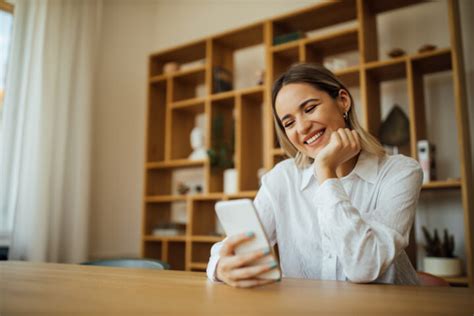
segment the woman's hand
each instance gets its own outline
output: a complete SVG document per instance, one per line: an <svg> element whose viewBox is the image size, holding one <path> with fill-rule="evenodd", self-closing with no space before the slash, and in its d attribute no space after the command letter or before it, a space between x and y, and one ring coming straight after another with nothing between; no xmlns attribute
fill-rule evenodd
<svg viewBox="0 0 474 316"><path fill-rule="evenodd" d="M228 238L224 243L220 251L220 258L217 265L216 274L217 279L224 282L230 286L244 288L267 284L274 282L276 280L271 280L257 279L256 277L261 274L277 267L277 263L276 262L249 267L248 265L257 260L271 253L270 249L259 251L257 251L243 255L235 255L234 250L238 245L248 241L254 237L253 233L235 235Z"/></svg>
<svg viewBox="0 0 474 316"><path fill-rule="evenodd" d="M357 155L361 149L359 135L355 130L351 130L347 128L340 128L331 134L329 143L315 156L315 172L320 183L324 182L328 178L336 178L336 169L342 164Z"/></svg>

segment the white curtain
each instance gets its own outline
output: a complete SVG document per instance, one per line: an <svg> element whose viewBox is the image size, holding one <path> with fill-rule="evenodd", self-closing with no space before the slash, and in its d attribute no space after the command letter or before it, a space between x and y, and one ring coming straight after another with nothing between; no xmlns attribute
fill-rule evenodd
<svg viewBox="0 0 474 316"><path fill-rule="evenodd" d="M15 0L15 5L12 48L7 80L0 148L0 230L10 232L11 238L9 259L16 260L59 262L79 262L87 258L89 203L91 105L92 101L94 69L99 36L102 0Z"/></svg>

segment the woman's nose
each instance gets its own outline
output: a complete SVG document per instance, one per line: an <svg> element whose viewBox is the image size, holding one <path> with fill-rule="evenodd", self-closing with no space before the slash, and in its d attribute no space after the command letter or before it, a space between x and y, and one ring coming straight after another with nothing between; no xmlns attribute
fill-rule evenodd
<svg viewBox="0 0 474 316"><path fill-rule="evenodd" d="M308 132L311 125L309 121L310 120L302 119L298 119L300 120L296 120L297 130L299 134L305 134Z"/></svg>

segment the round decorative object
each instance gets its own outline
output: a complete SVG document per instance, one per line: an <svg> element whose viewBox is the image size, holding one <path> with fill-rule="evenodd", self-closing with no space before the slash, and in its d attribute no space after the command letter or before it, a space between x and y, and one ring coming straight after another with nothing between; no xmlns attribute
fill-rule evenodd
<svg viewBox="0 0 474 316"><path fill-rule="evenodd" d="M418 49L418 50L419 53L423 53L435 50L436 48L436 46L431 44L426 44L422 46Z"/></svg>
<svg viewBox="0 0 474 316"><path fill-rule="evenodd" d="M461 275L461 263L459 258L432 257L424 257L424 272L426 272L437 276L452 277Z"/></svg>
<svg viewBox="0 0 474 316"><path fill-rule="evenodd" d="M168 74L166 73L171 73L175 72L179 70L179 64L175 62L167 62L169 63L165 63L163 67L163 73Z"/></svg>
<svg viewBox="0 0 474 316"><path fill-rule="evenodd" d="M394 48L387 53L389 57L394 58L403 56L407 53L405 51L399 48Z"/></svg>

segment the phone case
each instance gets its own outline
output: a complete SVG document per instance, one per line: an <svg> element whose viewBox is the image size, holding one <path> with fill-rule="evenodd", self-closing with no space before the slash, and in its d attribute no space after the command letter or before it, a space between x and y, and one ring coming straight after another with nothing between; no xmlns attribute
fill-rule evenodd
<svg viewBox="0 0 474 316"><path fill-rule="evenodd" d="M273 260L278 262L259 219L257 213L251 200L247 199L238 199L240 200L223 201L217 202L215 206L216 213L228 237L229 236L244 233L251 231L255 234L255 237L249 241L242 244L235 249L235 254L244 254L255 251L270 248L271 250L271 256L267 256L256 261L251 265L270 264ZM281 277L281 270L277 267L258 276L258 278L279 280Z"/></svg>

